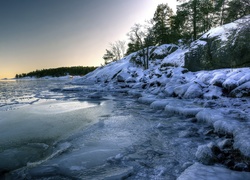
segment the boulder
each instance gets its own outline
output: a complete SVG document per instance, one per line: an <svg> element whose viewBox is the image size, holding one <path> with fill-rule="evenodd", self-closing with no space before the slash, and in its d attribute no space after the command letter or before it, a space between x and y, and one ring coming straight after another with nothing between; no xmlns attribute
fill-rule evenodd
<svg viewBox="0 0 250 180"><path fill-rule="evenodd" d="M197 150L195 155L198 161L206 165L213 165L217 160L217 159L213 151L214 147L213 145L209 144L205 145L200 145Z"/></svg>
<svg viewBox="0 0 250 180"><path fill-rule="evenodd" d="M125 82L130 76L130 74L125 72L121 72L117 75L116 79L117 77L117 82Z"/></svg>
<svg viewBox="0 0 250 180"><path fill-rule="evenodd" d="M152 49L152 52L150 54L150 59L156 60L157 59L162 59L169 55L178 49L178 46L174 44L164 44L162 45Z"/></svg>
<svg viewBox="0 0 250 180"><path fill-rule="evenodd" d="M212 29L191 44L190 49L185 55L185 67L191 71L208 70L224 68L230 68L249 67L250 65L250 30L250 15L248 15L231 23Z"/></svg>

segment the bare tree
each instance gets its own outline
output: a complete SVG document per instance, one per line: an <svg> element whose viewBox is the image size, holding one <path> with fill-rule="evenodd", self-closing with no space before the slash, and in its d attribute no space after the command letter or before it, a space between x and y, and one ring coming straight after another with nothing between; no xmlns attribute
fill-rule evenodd
<svg viewBox="0 0 250 180"><path fill-rule="evenodd" d="M107 64L111 62L116 61L123 58L125 54L126 50L126 43L125 41L121 41L119 40L114 43L110 43L110 49L106 49L106 53L104 54L103 58L105 62L105 64Z"/></svg>
<svg viewBox="0 0 250 180"><path fill-rule="evenodd" d="M140 24L135 24L131 29L131 30L128 34L130 41L131 41L129 45L131 45L131 51L135 51L140 50L142 58L143 58L143 65L146 70L148 67L148 63L147 61L145 48L144 39L146 38L146 34L142 25Z"/></svg>

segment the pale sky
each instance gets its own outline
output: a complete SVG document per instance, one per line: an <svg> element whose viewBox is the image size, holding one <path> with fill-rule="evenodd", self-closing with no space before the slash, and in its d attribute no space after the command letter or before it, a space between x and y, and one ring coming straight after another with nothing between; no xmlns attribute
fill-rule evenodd
<svg viewBox="0 0 250 180"><path fill-rule="evenodd" d="M37 69L52 68L67 66L98 66L104 63L102 57L105 53L105 49L109 48L109 44L119 40L127 40L127 34L135 23L141 23L152 18L158 4L167 2L174 11L176 7L176 0L0 0L0 78L10 78L15 76L15 74L26 73Z"/></svg>

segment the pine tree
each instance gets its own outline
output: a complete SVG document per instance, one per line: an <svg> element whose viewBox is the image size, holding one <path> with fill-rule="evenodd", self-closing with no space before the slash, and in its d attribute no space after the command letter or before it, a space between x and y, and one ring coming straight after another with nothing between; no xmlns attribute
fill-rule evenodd
<svg viewBox="0 0 250 180"><path fill-rule="evenodd" d="M250 14L250 1L248 0L232 0L228 2L228 6L226 10L227 10L228 13L226 18L225 19L225 23L228 23L240 18L246 15Z"/></svg>
<svg viewBox="0 0 250 180"><path fill-rule="evenodd" d="M154 14L153 20L154 22L153 31L155 38L155 42L158 44L172 43L171 32L172 21L171 17L173 16L173 12L171 8L166 4L159 4Z"/></svg>

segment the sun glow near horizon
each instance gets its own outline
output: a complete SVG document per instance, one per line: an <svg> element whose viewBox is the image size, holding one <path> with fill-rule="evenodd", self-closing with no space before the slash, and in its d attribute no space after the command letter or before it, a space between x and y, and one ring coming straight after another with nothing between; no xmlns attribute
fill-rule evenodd
<svg viewBox="0 0 250 180"><path fill-rule="evenodd" d="M109 0L104 1L94 0L90 1L86 0L70 0L56 0L52 1L46 0L36 0L38 1L29 0L23 1L17 0L10 1L0 1L0 20L1 24L0 35L1 39L0 44L0 79L5 78L13 78L16 74L27 73L35 70L68 66L98 66L104 63L103 56L105 49L109 48L109 44L119 40L123 40L127 39L127 34L133 25L137 23L143 24L147 20L152 19L158 4L166 3L175 11L176 0L125 0L127 1Z"/></svg>

